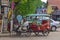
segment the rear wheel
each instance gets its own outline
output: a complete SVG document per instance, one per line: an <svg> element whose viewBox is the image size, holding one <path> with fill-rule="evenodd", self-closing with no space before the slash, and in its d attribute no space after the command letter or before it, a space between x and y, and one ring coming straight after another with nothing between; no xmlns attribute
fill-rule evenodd
<svg viewBox="0 0 60 40"><path fill-rule="evenodd" d="M43 36L48 36L49 32L49 31L50 30L46 29L42 31Z"/></svg>
<svg viewBox="0 0 60 40"><path fill-rule="evenodd" d="M51 29L52 31L56 31L57 28L54 26L52 26Z"/></svg>

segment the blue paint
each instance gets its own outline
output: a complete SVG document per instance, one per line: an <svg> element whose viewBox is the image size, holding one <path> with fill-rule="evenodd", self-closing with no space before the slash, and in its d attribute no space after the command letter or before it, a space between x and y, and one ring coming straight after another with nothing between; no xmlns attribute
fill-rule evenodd
<svg viewBox="0 0 60 40"><path fill-rule="evenodd" d="M17 19L19 23L21 22L22 18L22 16L21 15L17 15Z"/></svg>

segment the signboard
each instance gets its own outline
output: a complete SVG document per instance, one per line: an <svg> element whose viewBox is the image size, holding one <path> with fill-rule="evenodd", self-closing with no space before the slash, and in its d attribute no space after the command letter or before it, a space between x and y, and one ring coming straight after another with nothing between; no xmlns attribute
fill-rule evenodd
<svg viewBox="0 0 60 40"><path fill-rule="evenodd" d="M7 7L4 7L4 16L7 17L8 9Z"/></svg>
<svg viewBox="0 0 60 40"><path fill-rule="evenodd" d="M23 16L19 15L17 17L18 22L20 23L22 19L22 17Z"/></svg>
<svg viewBox="0 0 60 40"><path fill-rule="evenodd" d="M12 18L11 17L12 12L10 8L7 15L8 19Z"/></svg>
<svg viewBox="0 0 60 40"><path fill-rule="evenodd" d="M1 5L6 6L10 5L9 4L9 1L7 0L1 0Z"/></svg>

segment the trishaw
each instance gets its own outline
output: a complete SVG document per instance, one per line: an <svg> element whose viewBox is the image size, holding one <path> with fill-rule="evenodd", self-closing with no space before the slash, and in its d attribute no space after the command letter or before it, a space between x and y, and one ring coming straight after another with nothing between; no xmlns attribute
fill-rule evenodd
<svg viewBox="0 0 60 40"><path fill-rule="evenodd" d="M16 33L17 33L21 35L21 33L27 33L27 36L30 36L31 35L31 33L35 33L35 35L39 35L40 32L45 36L48 36L49 33L50 32L50 20L49 20L49 17L50 15L47 14L29 14L25 16L25 21L24 24L22 25L23 27L21 28L21 26L16 29ZM21 28L21 29L20 28ZM20 30L19 30L20 29Z"/></svg>

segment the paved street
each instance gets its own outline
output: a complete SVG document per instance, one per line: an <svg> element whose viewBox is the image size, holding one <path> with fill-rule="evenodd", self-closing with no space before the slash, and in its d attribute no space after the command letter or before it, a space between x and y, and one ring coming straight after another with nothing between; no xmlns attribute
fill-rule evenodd
<svg viewBox="0 0 60 40"><path fill-rule="evenodd" d="M50 36L45 37L40 35L39 36L31 35L31 37L21 36L11 36L13 37L6 35L8 36L0 36L0 40L60 40L60 27L56 32L52 32L48 35Z"/></svg>

